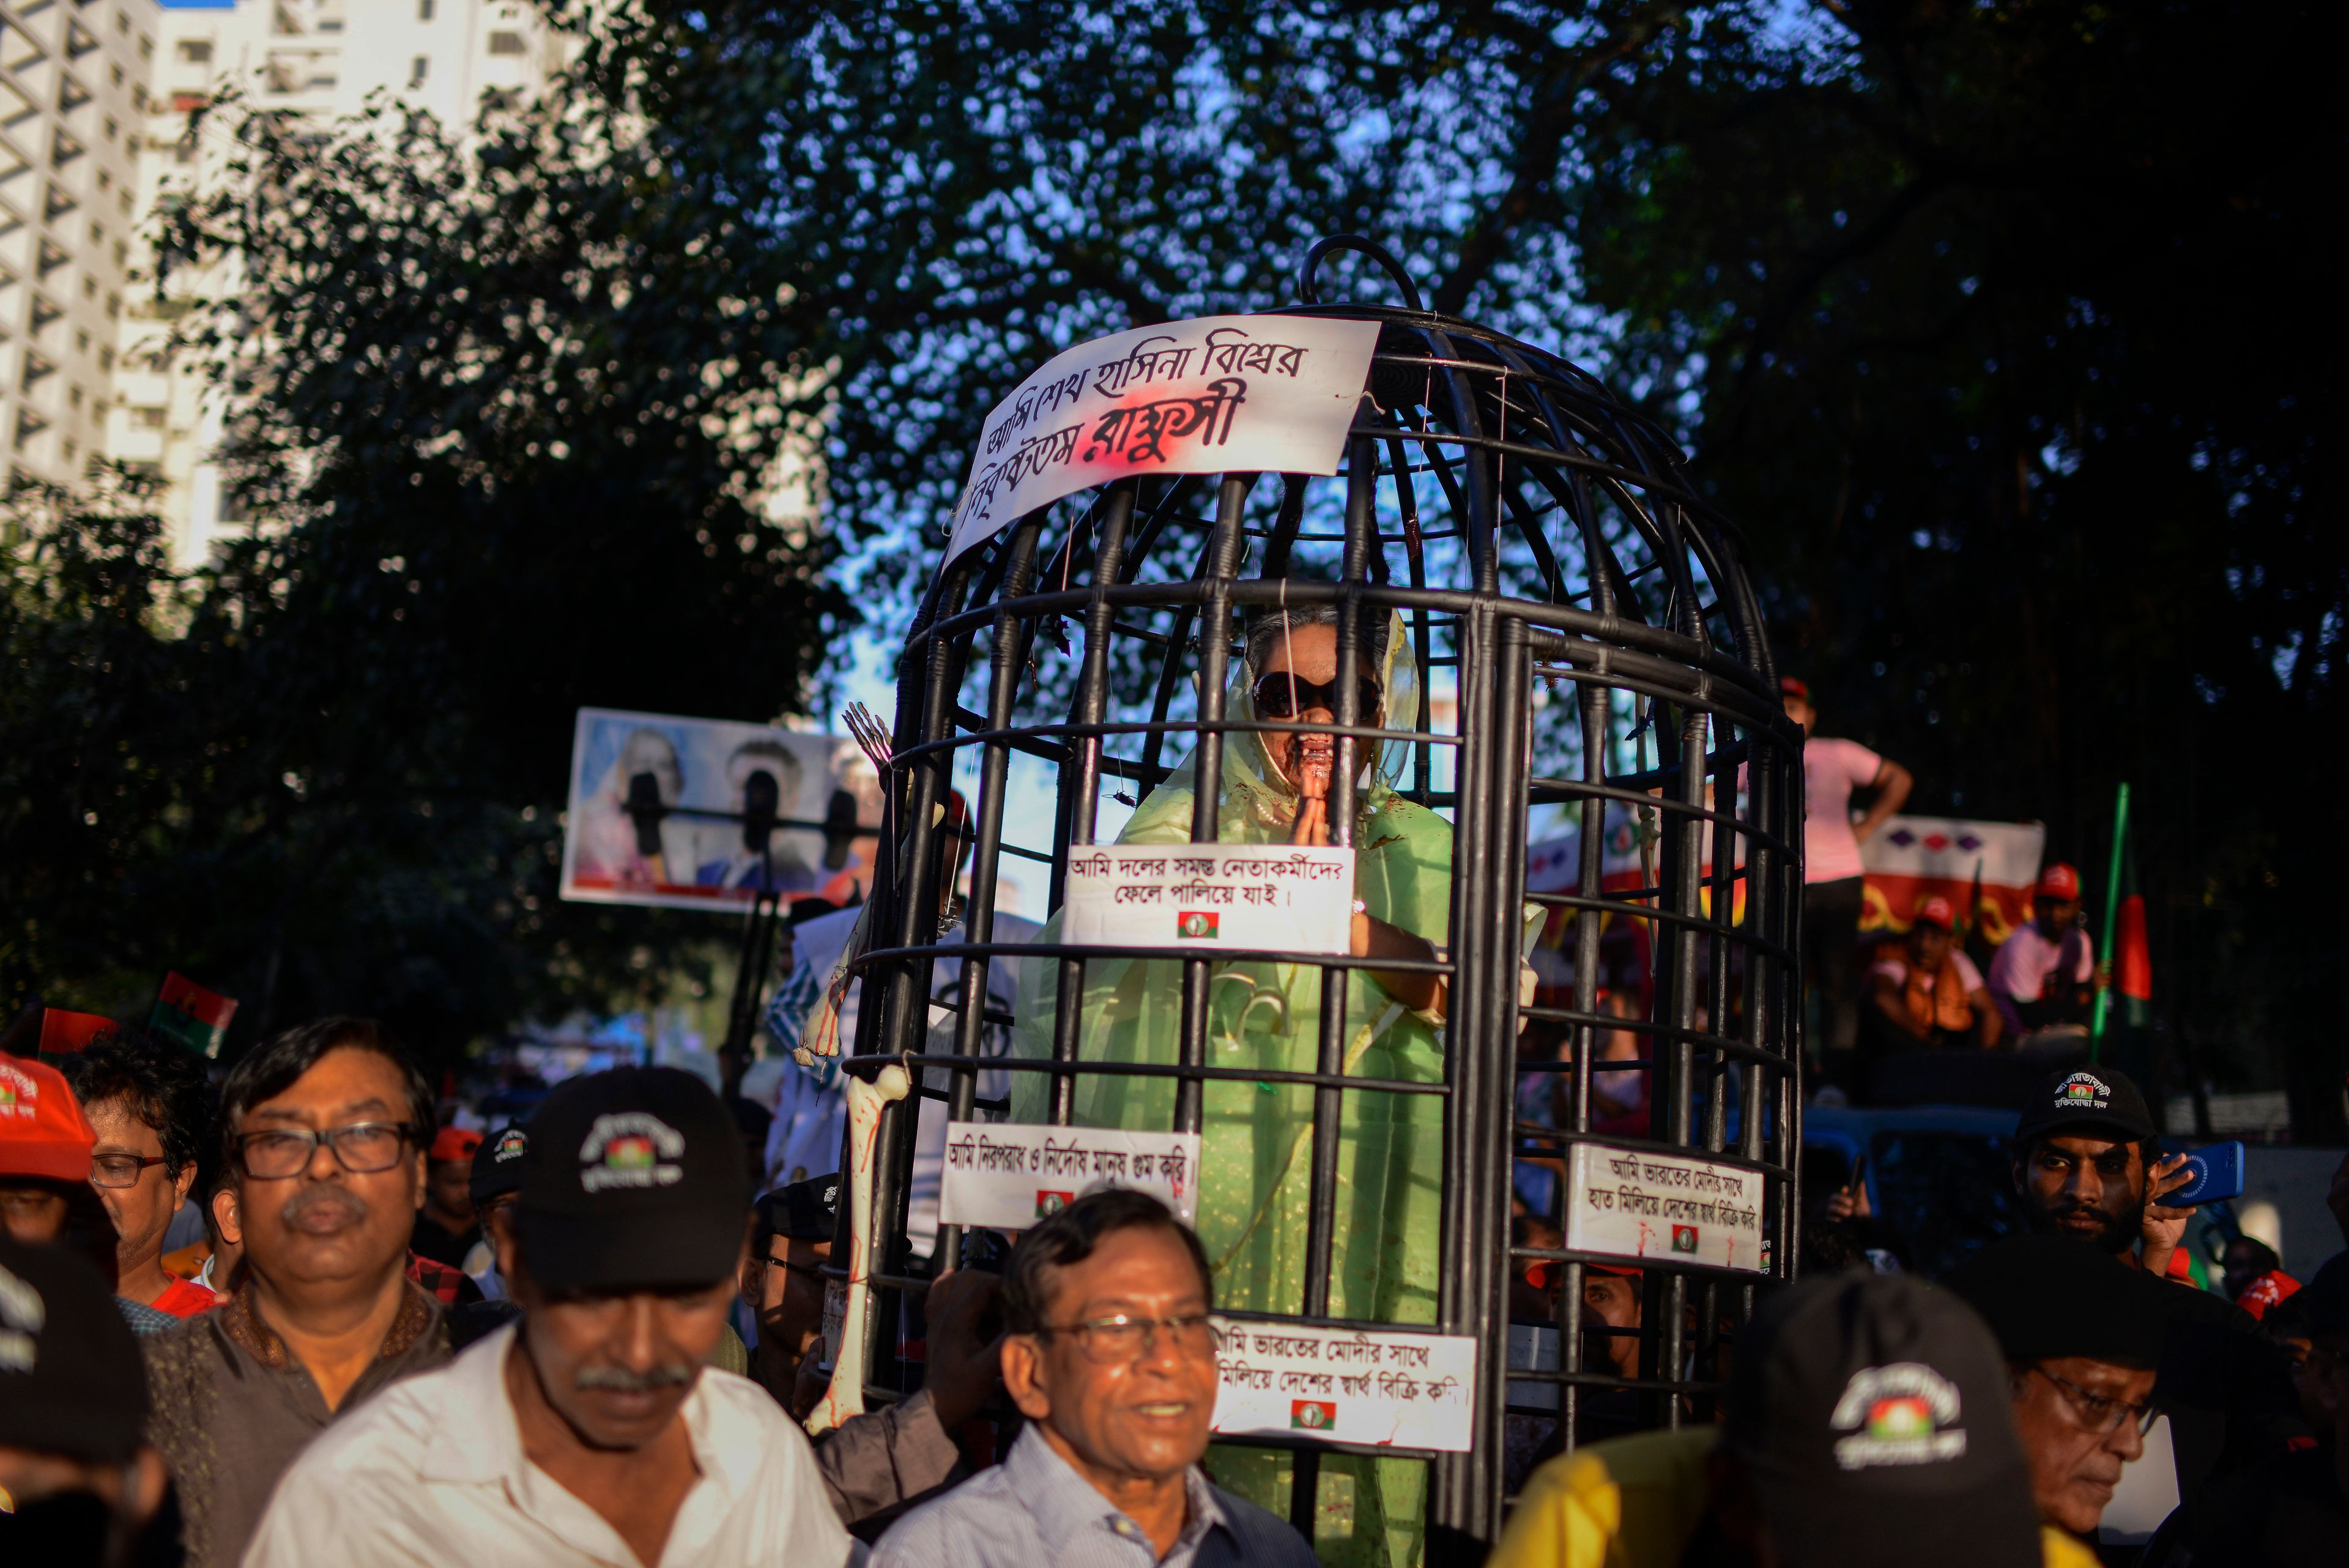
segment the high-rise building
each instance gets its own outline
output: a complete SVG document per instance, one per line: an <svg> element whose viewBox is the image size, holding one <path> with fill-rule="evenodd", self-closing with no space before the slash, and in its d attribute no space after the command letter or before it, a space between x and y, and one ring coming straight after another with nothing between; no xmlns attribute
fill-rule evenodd
<svg viewBox="0 0 2349 1568"><path fill-rule="evenodd" d="M251 0L151 6L156 40L146 82L135 202L142 219L217 179L232 151L228 124L216 121L191 134L191 116L233 88L243 103L325 123L361 112L379 91L427 109L450 126L471 125L489 93L515 101L541 91L564 57L563 42L526 0ZM107 451L119 460L149 467L165 483L158 505L171 526L174 554L184 565L202 560L236 521L212 456L221 437L221 410L204 364L168 352L171 331L191 293L215 293L232 281L222 271L188 279L158 299L143 223L129 261L138 276L120 334Z"/></svg>
<svg viewBox="0 0 2349 1568"><path fill-rule="evenodd" d="M163 13L153 0L0 0L0 427L12 478L77 486L106 443L139 222L138 150L148 119L150 84Z"/></svg>

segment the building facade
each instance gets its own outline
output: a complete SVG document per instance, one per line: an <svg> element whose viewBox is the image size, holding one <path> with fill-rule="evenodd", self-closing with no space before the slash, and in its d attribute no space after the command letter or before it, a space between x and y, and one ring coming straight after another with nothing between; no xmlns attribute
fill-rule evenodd
<svg viewBox="0 0 2349 1568"><path fill-rule="evenodd" d="M72 487L85 480L90 461L107 452L141 219L138 163L150 117L151 83L165 13L152 0L0 0L0 441L5 441L12 483L40 482Z"/></svg>
<svg viewBox="0 0 2349 1568"><path fill-rule="evenodd" d="M233 88L247 105L299 115L323 125L360 113L381 93L429 110L448 125L471 124L487 94L515 101L541 91L563 61L563 43L525 0L234 0L233 5L170 5L161 10L139 171L139 210L151 213L204 186L232 155L227 123L207 120L191 135L191 116ZM169 351L171 329L190 294L218 294L233 281L218 272L182 280L162 299L147 282L127 313L109 448L111 456L151 468L164 484L158 504L171 525L175 556L183 566L200 562L241 523L212 455L222 435L222 419L206 366ZM151 280L151 263L133 242L133 260Z"/></svg>

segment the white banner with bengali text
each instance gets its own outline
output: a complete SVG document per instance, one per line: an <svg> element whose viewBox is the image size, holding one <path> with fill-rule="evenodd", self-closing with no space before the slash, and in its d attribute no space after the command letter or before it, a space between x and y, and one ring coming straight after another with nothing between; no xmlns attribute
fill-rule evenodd
<svg viewBox="0 0 2349 1568"><path fill-rule="evenodd" d="M1379 331L1374 322L1270 315L1233 315L1139 327L1070 348L1030 375L988 415L955 511L943 566L1021 515L1077 491L1143 472L1283 472L1334 475L1368 375Z"/></svg>
<svg viewBox="0 0 2349 1568"><path fill-rule="evenodd" d="M1024 1230L1086 1192L1112 1187L1135 1189L1156 1196L1187 1224L1195 1219L1201 1142L1199 1134L1074 1127L1038 1124L963 1123L948 1127L939 1199L939 1222L1001 1230Z"/></svg>
<svg viewBox="0 0 2349 1568"><path fill-rule="evenodd" d="M1181 844L1073 846L1070 853L1062 939L1071 944L1273 950L1339 955L1350 952L1356 852L1350 847Z"/></svg>
<svg viewBox="0 0 2349 1568"><path fill-rule="evenodd" d="M1577 1142L1569 1154L1566 1250L1763 1272L1767 1267L1761 1228L1763 1178L1754 1171L1692 1158Z"/></svg>
<svg viewBox="0 0 2349 1568"><path fill-rule="evenodd" d="M1220 1435L1276 1434L1341 1443L1464 1452L1473 1446L1477 1348L1475 1337L1410 1331L1361 1331L1217 1318L1225 1341L1219 1358L1220 1386L1211 1430Z"/></svg>

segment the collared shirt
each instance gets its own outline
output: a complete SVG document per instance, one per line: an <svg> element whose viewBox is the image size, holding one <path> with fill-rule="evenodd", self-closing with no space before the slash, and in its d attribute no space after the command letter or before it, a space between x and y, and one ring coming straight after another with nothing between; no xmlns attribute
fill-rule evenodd
<svg viewBox="0 0 2349 1568"><path fill-rule="evenodd" d="M282 1482L245 1559L246 1568L367 1568L458 1563L525 1563L540 1568L638 1568L637 1557L608 1521L527 1459L503 1373L516 1334L511 1325L483 1339L445 1367L388 1391L305 1451ZM698 1568L835 1568L862 1555L833 1514L806 1437L764 1391L744 1378L705 1368L680 1409L699 1475L678 1507L659 1563Z"/></svg>
<svg viewBox="0 0 2349 1568"><path fill-rule="evenodd" d="M332 1411L305 1366L261 1316L249 1276L221 1307L141 1340L151 1396L149 1438L167 1461L176 1482L189 1568L234 1568L280 1478L312 1438L399 1377L445 1363L450 1353L440 1306L421 1290L409 1285L378 1355Z"/></svg>
<svg viewBox="0 0 2349 1568"><path fill-rule="evenodd" d="M1162 1559L1143 1529L1082 1477L1032 1427L1023 1431L1002 1465L982 1473L907 1515L880 1538L872 1568L1315 1568L1316 1558L1300 1534L1277 1517L1212 1486L1196 1465L1185 1473L1188 1521L1172 1550Z"/></svg>

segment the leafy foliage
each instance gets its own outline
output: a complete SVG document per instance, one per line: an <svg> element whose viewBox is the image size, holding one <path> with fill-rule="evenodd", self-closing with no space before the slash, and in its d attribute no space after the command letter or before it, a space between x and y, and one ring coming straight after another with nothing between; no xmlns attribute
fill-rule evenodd
<svg viewBox="0 0 2349 1568"><path fill-rule="evenodd" d="M222 906L217 950L257 975L278 952L289 1008L429 995L447 1019L491 1020L657 970L678 950L659 920L545 908L545 850L571 706L585 700L759 717L796 702L854 599L885 626L905 616L981 416L1026 368L1081 337L1150 319L1282 303L1296 258L1318 234L1367 232L1402 254L1431 302L1574 350L1688 435L1702 480L1754 535L1785 661L1816 680L1835 728L1877 743L1920 774L1920 808L2047 819L2054 850L2100 880L2114 784L2134 783L2167 1012L2199 1072L2292 1085L2302 1131L2338 1130L2340 809L2318 738L2339 728L2349 561L2321 441L2334 421L2338 331L2323 310L2343 133L2316 6L2072 0L1571 1L823 0L548 4L580 47L572 81L461 147L396 109L324 140L239 110L238 178L183 213L174 252L218 296L201 339L233 370L230 462L263 527L199 580L134 579L136 548L107 544L146 639L70 618L64 589L17 587L11 650L90 641L89 659L162 659L204 706L202 794L171 760L173 832L149 861L193 867ZM819 451L823 537L770 524L759 503L781 452ZM11 950L19 975L70 972L44 912Z"/></svg>

